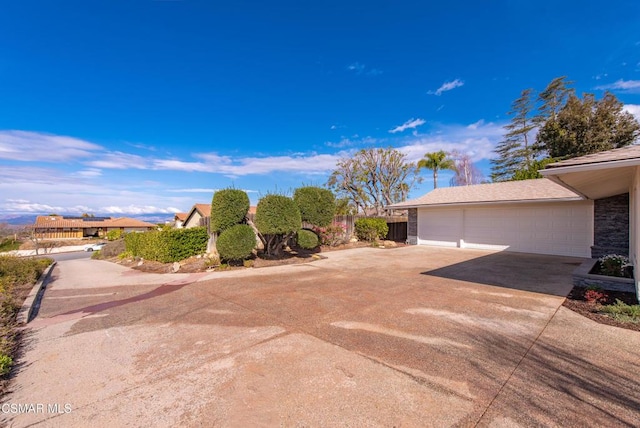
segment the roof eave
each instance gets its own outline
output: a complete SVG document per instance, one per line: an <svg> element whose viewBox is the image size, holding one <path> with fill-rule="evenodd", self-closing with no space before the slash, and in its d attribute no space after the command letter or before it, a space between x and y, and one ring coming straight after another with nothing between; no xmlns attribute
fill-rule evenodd
<svg viewBox="0 0 640 428"><path fill-rule="evenodd" d="M640 165L640 158L631 158L633 159L616 160L604 161L574 165L554 167L553 164L547 166L547 168L540 170L539 173L545 177L551 179L553 176L563 174L575 172L585 172L606 169L623 167L636 166Z"/></svg>

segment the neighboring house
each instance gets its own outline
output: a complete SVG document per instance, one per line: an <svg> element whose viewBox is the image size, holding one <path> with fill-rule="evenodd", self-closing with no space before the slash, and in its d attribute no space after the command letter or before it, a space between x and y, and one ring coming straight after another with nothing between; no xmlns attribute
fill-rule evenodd
<svg viewBox="0 0 640 428"><path fill-rule="evenodd" d="M514 181L435 189L424 196L387 207L393 209L408 209L408 242L414 244L445 246L586 257L590 257L593 243L593 201L587 200L580 195L547 179Z"/></svg>
<svg viewBox="0 0 640 428"><path fill-rule="evenodd" d="M54 215L48 216L38 216L32 228L37 237L43 239L52 239L81 238L91 236L104 236L108 231L117 229L125 232L153 230L157 226L154 224L130 218L92 217L73 217Z"/></svg>
<svg viewBox="0 0 640 428"><path fill-rule="evenodd" d="M182 225L183 228L189 228L201 226L207 226L209 222L211 215L211 204L203 204L199 203L194 205L187 215ZM250 206L248 214L251 218L251 216L255 215L256 210L256 206Z"/></svg>
<svg viewBox="0 0 640 428"><path fill-rule="evenodd" d="M211 209L211 204L196 203L188 213L182 225L183 228L189 228L201 226L205 225L203 220L210 217Z"/></svg>
<svg viewBox="0 0 640 428"><path fill-rule="evenodd" d="M594 242L592 258L615 252L628 255L634 267L636 291L640 295L639 255L640 251L640 145L634 145L626 147L575 158L548 165L540 174L550 179L594 202Z"/></svg>
<svg viewBox="0 0 640 428"><path fill-rule="evenodd" d="M177 228L183 228L184 223L189 213L175 213L174 218L174 227Z"/></svg>

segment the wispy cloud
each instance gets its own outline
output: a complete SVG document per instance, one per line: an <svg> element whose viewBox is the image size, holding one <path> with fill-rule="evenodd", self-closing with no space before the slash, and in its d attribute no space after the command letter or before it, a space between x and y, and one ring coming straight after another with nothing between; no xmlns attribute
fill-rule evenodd
<svg viewBox="0 0 640 428"><path fill-rule="evenodd" d="M420 118L416 119L411 118L403 124L395 127L387 132L391 133L395 133L402 132L408 129L414 129L426 123L426 121Z"/></svg>
<svg viewBox="0 0 640 428"><path fill-rule="evenodd" d="M620 79L613 83L604 85L597 86L596 89L603 90L607 90L624 92L629 93L640 93L640 80L628 80Z"/></svg>
<svg viewBox="0 0 640 428"><path fill-rule="evenodd" d="M86 162L86 165L97 168L114 169L151 169L150 159L144 157L132 154L117 151L115 152L106 152L100 155L98 160L90 161Z"/></svg>
<svg viewBox="0 0 640 428"><path fill-rule="evenodd" d="M378 76L384 73L382 70L374 68L367 68L366 65L359 62L355 62L346 66L347 70L351 71L358 75L362 74L372 76Z"/></svg>
<svg viewBox="0 0 640 428"><path fill-rule="evenodd" d="M447 152L455 150L459 152L469 154L474 161L478 161L492 158L494 155L493 151L497 143L502 139L504 131L502 125L490 122L486 123L479 121L473 124L463 125L442 125L434 124L435 132L415 137L408 137L404 145L398 146L399 150L406 154L409 161L415 162L423 157L425 153L443 150Z"/></svg>
<svg viewBox="0 0 640 428"><path fill-rule="evenodd" d="M36 132L15 130L0 130L0 159L19 161L67 162L74 160L88 158L94 155L98 151L105 150L100 146L74 137L54 135Z"/></svg>
<svg viewBox="0 0 640 428"><path fill-rule="evenodd" d="M439 96L443 93L464 85L464 81L457 79L454 80L449 82L445 82L436 90L435 91L431 90L427 92L428 94L433 95Z"/></svg>
<svg viewBox="0 0 640 428"><path fill-rule="evenodd" d="M623 110L630 113L631 114L640 122L640 105L628 104L623 105Z"/></svg>

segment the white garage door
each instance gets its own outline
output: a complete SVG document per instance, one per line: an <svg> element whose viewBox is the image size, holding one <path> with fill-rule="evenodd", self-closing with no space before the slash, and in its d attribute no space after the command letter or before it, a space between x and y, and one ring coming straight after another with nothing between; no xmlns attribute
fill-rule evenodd
<svg viewBox="0 0 640 428"><path fill-rule="evenodd" d="M590 248L593 242L593 210L592 205L589 201L554 204L505 205L501 206L452 209L418 209L418 236L420 244L456 246L468 248L489 249L548 254L590 257Z"/></svg>

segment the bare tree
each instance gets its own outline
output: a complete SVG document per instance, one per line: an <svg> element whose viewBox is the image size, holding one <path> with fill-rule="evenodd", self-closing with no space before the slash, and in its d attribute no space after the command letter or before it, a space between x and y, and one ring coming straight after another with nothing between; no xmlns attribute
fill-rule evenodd
<svg viewBox="0 0 640 428"><path fill-rule="evenodd" d="M405 200L410 189L417 183L421 182L416 165L406 161L406 155L392 148L374 148L361 150L351 157L340 159L326 184L340 196L348 198L356 206L358 211L366 214L379 216L383 214L385 206Z"/></svg>
<svg viewBox="0 0 640 428"><path fill-rule="evenodd" d="M455 175L451 178L450 183L451 186L466 186L481 183L484 179L483 175L479 169L474 164L470 156L470 155L454 151L450 155L455 164Z"/></svg>

